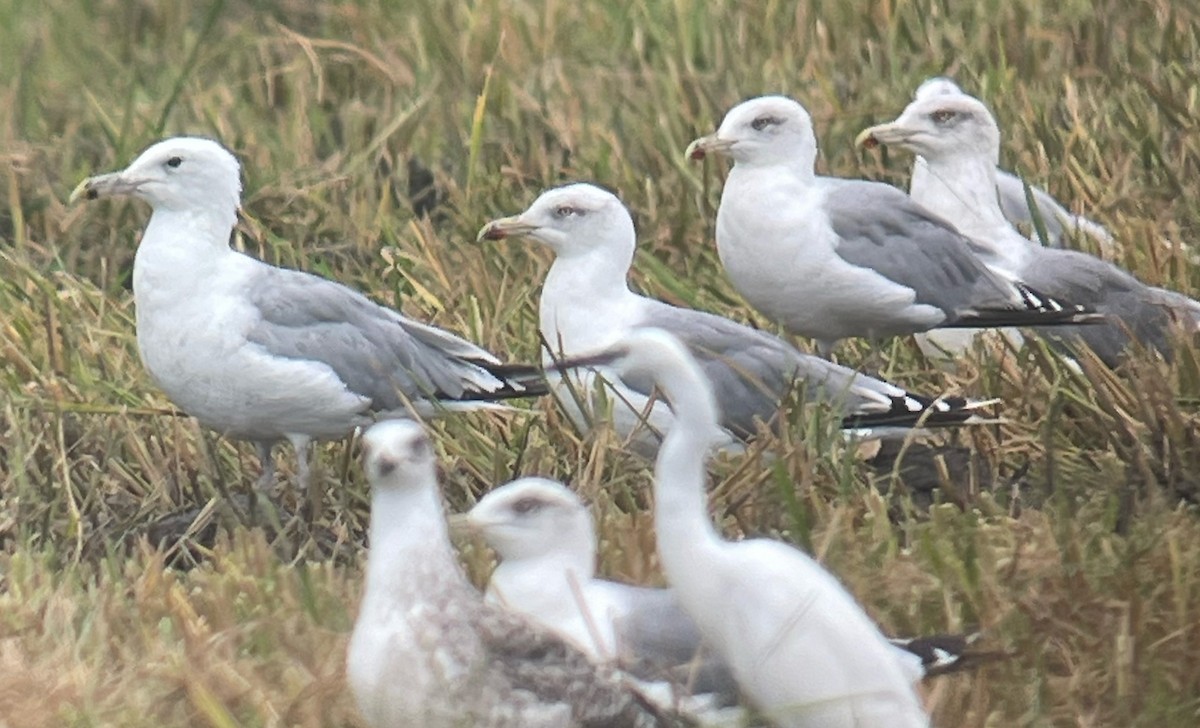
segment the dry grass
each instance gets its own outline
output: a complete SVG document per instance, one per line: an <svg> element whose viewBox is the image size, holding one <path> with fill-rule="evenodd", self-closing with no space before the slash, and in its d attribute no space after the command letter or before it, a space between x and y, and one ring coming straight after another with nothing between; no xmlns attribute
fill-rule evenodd
<svg viewBox="0 0 1200 728"><path fill-rule="evenodd" d="M902 181L909 159L856 155L850 141L863 126L894 117L922 78L947 71L991 102L1005 131L1004 162L1109 226L1122 242L1117 260L1148 281L1195 293L1200 236L1200 11L1186 2L923 0L861 8L849 3L479 1L316 5L298 2L184 4L0 0L0 726L356 725L340 674L359 584L358 554L367 512L363 481L342 445L321 448L322 535L314 540L243 527L236 504L255 476L252 454L176 416L137 362L128 275L145 209L134 203L65 208L67 192L86 174L123 165L157 137L184 132L216 135L242 157L246 188L238 241L255 256L332 276L517 359L536 357L536 290L549 258L515 244L482 250L471 241L482 221L523 209L542 188L564 180L592 179L617 190L636 213L642 242L635 283L661 298L754 320L723 279L710 241L721 170L685 164L681 150L742 97L778 90L801 98L816 118L826 172ZM769 533L806 545L835 570L888 630L904 633L982 625L1013 660L930 686L936 725L1194 726L1200 721L1200 448L1200 362L1192 346L1171 365L1144 359L1117 376L1091 365L1078 376L1042 349L1022 352L1013 367L977 358L948 374L929 367L907 341L889 349L884 374L915 388L1003 397L1005 424L958 435L981 454L977 480L948 483L929 512L878 494L890 486L848 453L828 450L828 426L798 415L792 436L763 445L780 456L717 463L713 506L729 533ZM605 434L579 440L550 407L528 416L469 416L438 423L448 502L461 509L492 484L526 472L566 478L592 499L603 521L605 572L647 583L658 578L646 508L647 468ZM204 509L184 543L160 553L145 541L164 514ZM424 217L409 188L430 169L440 204ZM466 562L477 579L486 573L487 555L466 543ZM164 559L200 560L192 570L164 569ZM203 525L225 525L214 548Z"/></svg>

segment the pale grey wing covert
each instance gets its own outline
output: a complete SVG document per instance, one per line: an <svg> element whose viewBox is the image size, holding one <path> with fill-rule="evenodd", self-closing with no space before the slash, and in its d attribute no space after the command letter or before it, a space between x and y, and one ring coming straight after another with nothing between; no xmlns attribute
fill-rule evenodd
<svg viewBox="0 0 1200 728"><path fill-rule="evenodd" d="M994 274L972 250L970 243L949 223L924 209L903 192L886 184L854 180L846 180L829 190L825 202L825 209L838 240L836 252L842 259L856 266L869 269L914 291L916 303L933 306L943 311L949 324L966 313L986 308L1022 309L1021 299L1011 285Z"/></svg>
<svg viewBox="0 0 1200 728"><path fill-rule="evenodd" d="M1045 335L1066 340L1081 339L1110 367L1119 364L1130 343L1130 337L1168 358L1172 357L1172 309L1183 310L1190 299L1175 293L1145 285L1123 270L1099 258L1077 251L1040 248L1031 248L1030 259L1021 272L1023 278L1034 288L1051 291L1054 295L1094 309L1107 317L1108 322L1096 325L1059 327L1041 332Z"/></svg>
<svg viewBox="0 0 1200 728"><path fill-rule="evenodd" d="M735 705L738 692L736 682L726 666L703 646L702 636L691 618L685 613L671 590L618 585L628 589L626 598L631 609L614 623L623 652L641 659L637 663L625 666L633 675L646 680L669 680L688 689L690 694L713 694L721 696L723 705Z"/></svg>
<svg viewBox="0 0 1200 728"><path fill-rule="evenodd" d="M712 384L724 427L745 440L757 432L758 422L771 423L784 399L795 392L807 401L818 401L833 404L845 427L894 426L906 427L915 425L932 401L816 356L804 354L778 337L712 314L649 301L640 325L668 330L686 345ZM960 398L951 398L926 421L930 426L958 423L968 418L968 411L960 409L966 402ZM626 376L623 380L630 388L648 395L653 385L649 380Z"/></svg>
<svg viewBox="0 0 1200 728"><path fill-rule="evenodd" d="M1005 218L1015 225L1033 226L1033 215L1026 196L1024 182L1018 177L1009 173L997 170L997 198ZM1061 247L1063 243L1062 239L1067 232L1066 227L1075 217L1065 209L1050 195L1037 187L1030 187L1037 214L1045 227L1048 238L1047 243L1053 247Z"/></svg>
<svg viewBox="0 0 1200 728"><path fill-rule="evenodd" d="M337 283L307 273L264 266L250 288L249 298L262 317L248 333L248 340L263 347L270 355L321 362L331 367L351 391L371 399L373 410L386 411L406 407L405 400L460 399L479 392L491 392L503 389L505 384L487 370L496 360L480 348L445 332L407 320L400 315Z"/></svg>
<svg viewBox="0 0 1200 728"><path fill-rule="evenodd" d="M769 423L775 418L782 402L794 388L802 388L805 397L835 399L849 409L867 404L867 400L848 391L855 374L850 371L814 357L808 357L776 337L712 314L674 307L660 302L650 301L640 325L663 329L676 336L689 350L712 385L720 413L722 426L742 439L757 433L758 422ZM652 380L624 377L627 386L646 395L652 391ZM887 401L876 404L885 412L888 408Z"/></svg>

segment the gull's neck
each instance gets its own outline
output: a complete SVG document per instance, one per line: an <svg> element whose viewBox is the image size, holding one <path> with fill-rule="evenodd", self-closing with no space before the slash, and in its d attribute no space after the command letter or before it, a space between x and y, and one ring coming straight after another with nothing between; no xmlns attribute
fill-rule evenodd
<svg viewBox="0 0 1200 728"><path fill-rule="evenodd" d="M430 485L374 488L372 496L369 549L364 602L370 601L393 608L422 601L428 589L437 585L428 583L434 575L455 589L462 586L463 578L458 563L454 558L436 488Z"/></svg>
<svg viewBox="0 0 1200 728"><path fill-rule="evenodd" d="M135 257L133 283L140 314L143 306L169 306L183 299L193 299L192 292L208 290L213 272L227 256L235 254L228 244L236 219L236 208L219 209L208 206L184 210L156 209L152 215L139 244Z"/></svg>
<svg viewBox="0 0 1200 728"><path fill-rule="evenodd" d="M656 377L670 404L675 418L659 450L654 472L655 520L658 549L670 582L680 591L694 594L711 581L705 569L720 553L723 544L708 515L706 489L706 462L717 431L717 416L709 385L692 365L672 371L668 380Z"/></svg>
<svg viewBox="0 0 1200 728"><path fill-rule="evenodd" d="M547 275L540 298L540 331L555 354L577 354L594 351L612 345L623 333L625 326L624 317L636 307L640 298L629 289L627 277L634 253L634 244L631 240L623 249L599 248L557 255Z"/></svg>
<svg viewBox="0 0 1200 728"><path fill-rule="evenodd" d="M594 575L594 554L560 550L536 558L518 559L503 559L494 571L488 586L488 600L517 610L543 616L567 618L578 614L577 598L571 586L572 580L583 590Z"/></svg>
<svg viewBox="0 0 1200 728"><path fill-rule="evenodd" d="M983 249L979 251L988 266L1014 273L1019 272L1025 264L1030 245L1028 240L1018 233L1004 215L998 199L996 166L998 149L991 153L961 154L936 160L918 157L914 164L910 193L917 203L951 223L962 233Z"/></svg>
<svg viewBox="0 0 1200 728"><path fill-rule="evenodd" d="M155 209L148 224L139 248L139 253L149 247L149 252L186 247L195 255L212 256L215 252L228 251L230 235L236 223L236 207L211 205L201 205L180 210L163 208Z"/></svg>
<svg viewBox="0 0 1200 728"><path fill-rule="evenodd" d="M909 193L917 203L953 224L963 233L970 236L991 236L1010 227L1000 207L996 184L996 155L982 154L961 154L933 160L918 156L914 166Z"/></svg>

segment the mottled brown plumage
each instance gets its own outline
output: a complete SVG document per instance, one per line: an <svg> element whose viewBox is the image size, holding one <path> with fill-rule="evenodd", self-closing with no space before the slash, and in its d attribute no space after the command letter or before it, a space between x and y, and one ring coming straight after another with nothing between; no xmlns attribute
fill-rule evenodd
<svg viewBox="0 0 1200 728"><path fill-rule="evenodd" d="M533 728L651 728L686 725L685 720L658 711L612 668L593 665L581 651L520 617L484 603L481 595L468 583L452 551L437 490L432 446L420 425L407 421L390 421L373 426L364 437L365 467L373 489L371 533L365 592L348 653L348 681L371 728L487 726Z"/></svg>

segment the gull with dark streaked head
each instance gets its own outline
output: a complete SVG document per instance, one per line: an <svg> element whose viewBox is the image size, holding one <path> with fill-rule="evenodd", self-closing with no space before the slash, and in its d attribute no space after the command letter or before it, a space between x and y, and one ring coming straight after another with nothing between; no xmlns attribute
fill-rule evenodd
<svg viewBox="0 0 1200 728"><path fill-rule="evenodd" d="M1064 247L1071 236L1081 233L1096 239L1107 249L1113 245L1113 238L1104 226L1081 215L1073 214L1047 192L1030 184L1026 195L1026 182L1019 177L997 167L996 176L996 188L999 202L1004 215L1014 226L1025 225L1029 227L1029 238L1039 243L1039 232L1034 219L1040 220L1046 233L1046 243L1053 247ZM953 80L943 77L934 77L923 82L914 94L914 101L921 101L939 95L960 95L964 93ZM914 163L911 188L922 185L922 177L928 173L924 158L917 154ZM871 147L870 138L864 140L864 146Z"/></svg>
<svg viewBox="0 0 1200 728"><path fill-rule="evenodd" d="M306 273L271 266L229 247L240 202L240 167L233 155L214 140L181 136L152 145L124 170L88 178L77 187L70 199L132 196L147 202L153 211L135 255L133 277L139 353L150 375L177 407L217 432L256 443L263 466L260 486L270 485L273 475L272 444L285 438L297 449L300 485L309 483L308 450L312 440L341 438L381 417L427 414L443 409L486 407L489 401L545 393L537 369L506 366L485 350L445 331L411 320L338 283Z"/></svg>
<svg viewBox="0 0 1200 728"><path fill-rule="evenodd" d="M995 195L996 165L999 156L1000 132L993 115L981 101L963 93L926 96L910 103L895 121L865 129L859 136L860 142L869 139L906 149L924 158L927 173L913 180L911 195L917 202L956 225L983 253L984 262L1001 274L1019 278L1047 294L1088 306L1108 319L1104 325L1056 329L1053 336L1084 342L1110 367L1120 364L1133 340L1170 358L1173 352L1173 330L1178 326L1190 332L1200 331L1200 303L1176 292L1146 285L1122 269L1085 252L1040 247L1018 233L1006 219Z"/></svg>

